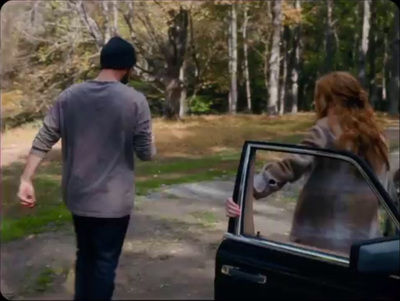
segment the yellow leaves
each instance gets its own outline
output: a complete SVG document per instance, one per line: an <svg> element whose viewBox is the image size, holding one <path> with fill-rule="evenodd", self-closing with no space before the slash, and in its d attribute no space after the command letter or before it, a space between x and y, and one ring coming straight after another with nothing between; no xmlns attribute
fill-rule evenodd
<svg viewBox="0 0 400 301"><path fill-rule="evenodd" d="M302 12L300 7L300 9L296 9L294 5L291 3L287 1L283 1L282 4L282 21L284 25L292 25L300 23L302 20Z"/></svg>
<svg viewBox="0 0 400 301"><path fill-rule="evenodd" d="M24 98L24 95L21 90L10 90L12 91L5 92L1 92L1 110L2 114L3 114L10 111L15 111L19 109L20 105L20 104Z"/></svg>

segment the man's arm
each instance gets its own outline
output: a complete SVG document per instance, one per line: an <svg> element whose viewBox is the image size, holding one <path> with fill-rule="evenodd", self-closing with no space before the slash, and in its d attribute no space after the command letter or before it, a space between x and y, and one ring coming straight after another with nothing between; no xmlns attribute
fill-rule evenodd
<svg viewBox="0 0 400 301"><path fill-rule="evenodd" d="M60 104L58 99L53 107L49 111L45 118L42 126L35 138L22 175L18 195L23 205L32 207L36 200L35 199L34 189L32 183L32 179L38 167L46 155L51 149L54 144L57 143L60 138Z"/></svg>
<svg viewBox="0 0 400 301"><path fill-rule="evenodd" d="M59 140L61 136L60 129L60 100L57 100L55 104L53 105L44 119L43 125L34 139L30 153L30 155L34 155L38 157L43 159L51 149Z"/></svg>
<svg viewBox="0 0 400 301"><path fill-rule="evenodd" d="M154 136L152 132L151 115L150 109L146 99L139 104L137 115L137 121L134 136L134 149L136 154L138 158L144 161L149 161L153 158L156 153L156 150L154 140Z"/></svg>

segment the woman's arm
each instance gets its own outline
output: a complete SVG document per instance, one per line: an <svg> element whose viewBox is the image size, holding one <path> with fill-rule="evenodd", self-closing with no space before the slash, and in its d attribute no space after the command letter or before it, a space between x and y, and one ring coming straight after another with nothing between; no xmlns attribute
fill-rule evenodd
<svg viewBox="0 0 400 301"><path fill-rule="evenodd" d="M310 155L300 155L296 154L274 163L265 165L260 173L254 177L254 197L257 199L263 198L280 189L288 182L293 182L297 180L310 168L315 156ZM299 145L320 148L324 148L327 143L327 138L325 132L319 125L315 125L310 130L304 139L300 143Z"/></svg>

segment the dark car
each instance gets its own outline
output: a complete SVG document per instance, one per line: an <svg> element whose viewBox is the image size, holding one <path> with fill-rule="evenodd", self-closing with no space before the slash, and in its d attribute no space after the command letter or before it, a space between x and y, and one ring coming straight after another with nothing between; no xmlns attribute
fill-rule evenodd
<svg viewBox="0 0 400 301"><path fill-rule="evenodd" d="M393 196L388 193L365 162L350 153L291 145L255 142L245 142L238 171L233 196L233 200L241 206L242 212L240 218L230 218L228 231L218 249L216 257L214 292L216 300L242 300L313 299L324 300L329 299L398 300L400 296L399 251L399 232L400 220ZM304 244L291 242L289 235L293 214L296 208L296 199L307 178L300 179L292 184L285 185L282 190L271 195L265 200L259 200L253 203L252 185L254 170L271 161L277 160L289 154L305 156L323 157L334 162L346 162L365 183L368 189L363 191L369 199L375 198L379 205L379 234L372 239L356 239L347 252L318 248ZM338 194L344 193L344 187L336 187ZM359 201L360 211L363 204ZM357 186L353 192L357 194Z"/></svg>

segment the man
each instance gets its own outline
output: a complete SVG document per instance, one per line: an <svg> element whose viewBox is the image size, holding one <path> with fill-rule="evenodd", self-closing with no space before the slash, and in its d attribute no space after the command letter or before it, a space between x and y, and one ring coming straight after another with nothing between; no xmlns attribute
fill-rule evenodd
<svg viewBox="0 0 400 301"><path fill-rule="evenodd" d="M151 124L151 116L148 103L142 94L125 85L136 62L135 50L131 44L118 37L114 37L103 47L100 57L101 71L96 79L74 85L62 92L44 120L44 124L34 140L21 180L18 195L23 206L34 207L36 200L32 179L39 164L55 143L62 137L63 178L62 182L63 198L67 207L72 213L77 242L76 278L75 283L75 300L110 300L114 290L115 273L133 206L134 190L134 151L141 160L150 160L155 154Z"/></svg>

